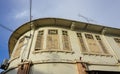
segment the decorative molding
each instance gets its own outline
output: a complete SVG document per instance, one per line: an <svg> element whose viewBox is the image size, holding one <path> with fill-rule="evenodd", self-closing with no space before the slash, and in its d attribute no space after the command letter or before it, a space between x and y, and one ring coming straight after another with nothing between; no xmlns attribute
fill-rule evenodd
<svg viewBox="0 0 120 74"><path fill-rule="evenodd" d="M71 30L74 30L75 28L75 22L72 22L71 26Z"/></svg>
<svg viewBox="0 0 120 74"><path fill-rule="evenodd" d="M101 32L102 36L103 35L106 33L107 29L108 28L104 27Z"/></svg>

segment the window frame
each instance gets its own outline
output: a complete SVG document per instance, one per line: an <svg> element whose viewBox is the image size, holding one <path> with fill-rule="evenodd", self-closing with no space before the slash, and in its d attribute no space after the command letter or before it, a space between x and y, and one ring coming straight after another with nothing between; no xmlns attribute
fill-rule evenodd
<svg viewBox="0 0 120 74"><path fill-rule="evenodd" d="M43 49L44 37L44 30L39 30L37 33L35 44L35 46L34 51L38 51ZM36 40L41 40L39 41L38 41ZM43 42L39 42L41 41L42 41ZM39 43L41 44L38 44Z"/></svg>

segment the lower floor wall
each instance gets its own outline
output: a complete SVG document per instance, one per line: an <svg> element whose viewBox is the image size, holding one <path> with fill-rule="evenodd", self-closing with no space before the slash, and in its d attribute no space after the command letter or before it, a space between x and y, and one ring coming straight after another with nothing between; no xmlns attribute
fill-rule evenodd
<svg viewBox="0 0 120 74"><path fill-rule="evenodd" d="M44 64L38 65L34 65L31 67L30 74L79 74L77 65L73 64L60 64L56 63L52 63L50 64Z"/></svg>
<svg viewBox="0 0 120 74"><path fill-rule="evenodd" d="M77 64L73 63L45 63L43 64L33 64L30 66L29 64L19 65L17 68L13 69L10 70L3 73L4 74L87 74L85 71L85 69L81 63L75 63Z"/></svg>
<svg viewBox="0 0 120 74"><path fill-rule="evenodd" d="M86 69L90 67L86 67L86 65L79 62L80 63L45 63L39 64L41 63L35 64L31 64L31 65L28 63L22 64L15 68L4 72L0 74L120 74L120 72L115 71L117 72L111 71L104 71L94 70L88 71L90 70Z"/></svg>

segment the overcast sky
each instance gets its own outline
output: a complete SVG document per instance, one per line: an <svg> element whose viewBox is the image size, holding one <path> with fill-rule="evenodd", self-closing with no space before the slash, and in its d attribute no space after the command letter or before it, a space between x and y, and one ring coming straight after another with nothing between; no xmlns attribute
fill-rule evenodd
<svg viewBox="0 0 120 74"><path fill-rule="evenodd" d="M78 16L81 15L89 19L90 21L88 22L92 23L96 23L102 25L111 27L120 28L120 0L33 0L32 7L32 18L33 20L38 18L53 17L69 19L74 20L86 22L88 21L85 18ZM1 24L13 30L14 30L20 26L21 25L29 21L29 0L0 0L0 24ZM8 31L5 29L1 27L0 28L0 61L1 63L4 58L9 58L8 53L8 41L10 36L12 32Z"/></svg>

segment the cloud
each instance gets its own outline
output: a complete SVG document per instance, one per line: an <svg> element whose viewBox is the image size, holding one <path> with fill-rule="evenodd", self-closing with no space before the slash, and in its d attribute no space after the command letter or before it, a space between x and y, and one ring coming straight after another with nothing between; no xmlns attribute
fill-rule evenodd
<svg viewBox="0 0 120 74"><path fill-rule="evenodd" d="M33 15L32 19L34 19L44 17L57 17L64 18L77 19L79 20L78 14L80 13L78 12L85 13L85 9L87 10L89 10L84 7L86 6L82 7L84 5L85 5L86 2L81 2L81 0L69 0L71 1L67 0L60 0L62 1L56 0L51 0L53 1L45 0L35 0L34 2L33 0L32 7L32 17ZM25 5L30 3L23 0L19 2L16 3L18 3L16 9L14 10L17 10L17 12L18 12L15 16L15 19L22 19L26 17L29 17L29 11L24 11L22 10L29 10L29 5ZM88 15L90 12L87 12ZM18 11L23 11L22 12L19 12ZM24 4L25 3L27 4ZM16 11L15 12L16 13Z"/></svg>
<svg viewBox="0 0 120 74"><path fill-rule="evenodd" d="M29 15L28 11L24 10L24 11L17 13L16 12L15 18L18 19L22 19L28 17Z"/></svg>
<svg viewBox="0 0 120 74"><path fill-rule="evenodd" d="M98 24L104 22L104 24L112 24L108 20L110 20L108 19L112 20L113 22L112 18L113 19L111 15L112 14L113 14L113 9L114 9L114 13L116 14L120 11L117 10L119 9L118 6L119 5L118 3L116 8L116 3L114 6L113 4L111 9L111 4L110 3L108 4L108 2L107 0L104 4L103 1L97 2L99 1L92 0L94 1L84 0L33 0L32 7L32 20L39 18L46 17L55 17L71 19L81 21L83 21L88 22L83 17L79 17L78 14L82 14L84 16L88 18L92 18L90 19L98 21L100 22L97 22ZM13 17L17 20L19 19L23 19L21 20L23 21L27 19L29 19L29 1L27 0L21 0L19 1L13 0L13 5L16 7L13 7L15 10L13 14L15 16L11 16ZM116 17L120 18L118 16L118 15L113 15L114 18L114 19L118 19ZM97 23L95 21L94 21L89 22L91 23ZM108 12L108 8L109 10L109 15ZM109 19L108 18L106 17L110 17ZM105 5L107 4L109 5ZM118 22L119 24L119 21ZM106 23L107 22L109 23Z"/></svg>

